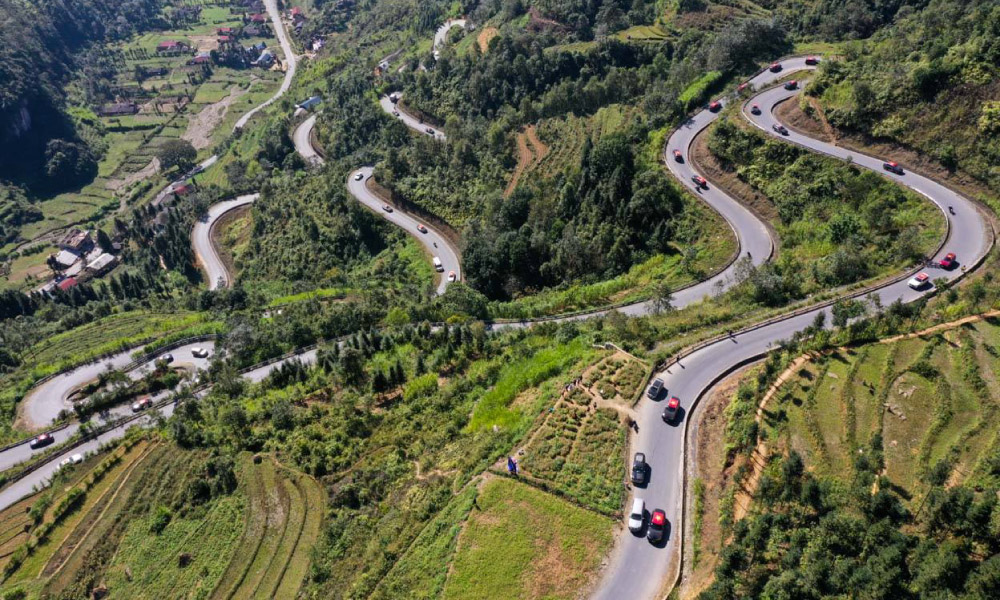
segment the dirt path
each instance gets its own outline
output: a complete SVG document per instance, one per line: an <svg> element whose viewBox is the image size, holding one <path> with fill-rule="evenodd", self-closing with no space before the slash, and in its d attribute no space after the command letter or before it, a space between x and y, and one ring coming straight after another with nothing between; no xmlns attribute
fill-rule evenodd
<svg viewBox="0 0 1000 600"><path fill-rule="evenodd" d="M248 92L249 87L243 88L234 85L230 90L230 94L218 102L208 105L189 121L187 129L180 138L191 142L195 149L203 149L212 145L212 135L225 116L233 102Z"/></svg>
<svg viewBox="0 0 1000 600"><path fill-rule="evenodd" d="M496 27L488 26L481 30L477 38L477 42L481 51L485 53L488 49L490 41L498 35L499 35L499 31Z"/></svg>
<svg viewBox="0 0 1000 600"><path fill-rule="evenodd" d="M516 135L518 161L513 174L504 192L504 197L509 197L517 185L521 177L527 169L539 163L550 152L548 147L537 138L537 131L534 125L530 125Z"/></svg>

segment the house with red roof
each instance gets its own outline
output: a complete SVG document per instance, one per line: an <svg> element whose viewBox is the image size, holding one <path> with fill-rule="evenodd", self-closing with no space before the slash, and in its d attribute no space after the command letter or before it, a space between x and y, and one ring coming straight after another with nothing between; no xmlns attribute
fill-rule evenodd
<svg viewBox="0 0 1000 600"><path fill-rule="evenodd" d="M167 40L161 42L157 45L156 52L160 54L175 55L190 50L190 45L183 41L173 40Z"/></svg>

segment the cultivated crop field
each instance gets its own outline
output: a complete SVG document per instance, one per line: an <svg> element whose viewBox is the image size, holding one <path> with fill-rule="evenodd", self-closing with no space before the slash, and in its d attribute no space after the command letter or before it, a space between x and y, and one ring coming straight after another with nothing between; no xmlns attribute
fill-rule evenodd
<svg viewBox="0 0 1000 600"><path fill-rule="evenodd" d="M258 462L243 454L234 466L235 489L228 493L211 492L206 500L204 483L219 475L220 462L206 472L208 453L181 450L168 441L134 438L111 452L71 468L65 483L30 497L0 514L0 565L4 590L20 589L30 597L85 597L98 588L113 598L295 598L310 565L310 551L319 536L325 501L322 489L314 479L287 469L266 455Z"/></svg>
<svg viewBox="0 0 1000 600"><path fill-rule="evenodd" d="M978 481L989 470L983 459L994 453L1000 441L995 425L1000 405L1000 386L996 377L1000 363L1000 323L992 319L967 324L928 335L842 350L808 363L780 389L776 403L768 408L769 436L777 436L803 455L819 473L849 479L855 458L867 448L874 434L881 434L888 478L903 489L911 505L918 507L930 483L954 485Z"/></svg>
<svg viewBox="0 0 1000 600"><path fill-rule="evenodd" d="M619 412L645 379L646 368L639 363L620 353L604 359L584 371L580 384L570 384L547 411L539 426L530 436L520 459L522 473L536 483L555 490L593 510L610 515L620 510L624 491L622 466L627 438L622 416ZM613 390L606 396L596 392L602 382Z"/></svg>

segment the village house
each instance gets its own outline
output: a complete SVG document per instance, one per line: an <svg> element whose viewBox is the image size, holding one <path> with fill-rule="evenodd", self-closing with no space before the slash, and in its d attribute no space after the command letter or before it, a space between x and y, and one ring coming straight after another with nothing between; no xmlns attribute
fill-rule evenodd
<svg viewBox="0 0 1000 600"><path fill-rule="evenodd" d="M69 268L75 264L80 260L80 255L70 250L61 250L54 255L54 261L59 269L62 270Z"/></svg>
<svg viewBox="0 0 1000 600"><path fill-rule="evenodd" d="M251 24L243 28L244 35L248 37L271 37L271 29L265 24L261 25Z"/></svg>
<svg viewBox="0 0 1000 600"><path fill-rule="evenodd" d="M250 18L250 22L258 24L263 24L267 22L267 16L261 13L255 13Z"/></svg>
<svg viewBox="0 0 1000 600"><path fill-rule="evenodd" d="M135 68L141 79L142 78L162 76L166 76L169 72L168 68L163 66L153 67L139 65Z"/></svg>
<svg viewBox="0 0 1000 600"><path fill-rule="evenodd" d="M208 52L200 52L187 62L188 65L198 65L209 64L211 61L211 54Z"/></svg>
<svg viewBox="0 0 1000 600"><path fill-rule="evenodd" d="M101 253L100 255L87 263L86 270L95 276L101 275L114 267L117 263L117 257L108 253Z"/></svg>
<svg viewBox="0 0 1000 600"><path fill-rule="evenodd" d="M60 290L67 291L78 284L77 280L73 277L67 277L58 283L56 287Z"/></svg>
<svg viewBox="0 0 1000 600"><path fill-rule="evenodd" d="M58 243L58 247L63 250L68 250L80 255L84 254L93 248L94 243L89 231L85 231L77 229L70 229Z"/></svg>
<svg viewBox="0 0 1000 600"><path fill-rule="evenodd" d="M168 40L159 43L156 48L156 52L162 55L175 56L190 50L190 45L183 41L172 40Z"/></svg>
<svg viewBox="0 0 1000 600"><path fill-rule="evenodd" d="M322 99L318 96L313 96L295 106L298 108L305 110L309 110L322 102Z"/></svg>
<svg viewBox="0 0 1000 600"><path fill-rule="evenodd" d="M274 64L275 60L273 53L269 50L264 50L257 59L252 62L253 65L258 66L264 68L270 68Z"/></svg>
<svg viewBox="0 0 1000 600"><path fill-rule="evenodd" d="M139 108L137 104L133 102L121 102L119 103L107 104L100 107L96 110L99 116L112 116L133 115L139 113Z"/></svg>

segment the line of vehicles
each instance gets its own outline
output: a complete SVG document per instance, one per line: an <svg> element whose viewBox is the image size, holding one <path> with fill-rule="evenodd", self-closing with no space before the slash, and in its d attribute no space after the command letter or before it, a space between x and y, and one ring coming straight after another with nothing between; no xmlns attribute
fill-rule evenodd
<svg viewBox="0 0 1000 600"><path fill-rule="evenodd" d="M657 508L652 510L647 521L645 501L640 497L636 496L633 500L632 506L628 518L628 528L634 535L641 535L644 530L647 540L654 545L659 545L664 541L668 526L665 511ZM645 486L648 482L651 469L643 452L636 452L633 459L630 478L633 485L640 486ZM681 414L680 400L675 396L671 396L664 407L662 414L664 422L675 425L679 422ZM649 400L657 401L665 391L663 379L656 378L647 389L646 395Z"/></svg>
<svg viewBox="0 0 1000 600"><path fill-rule="evenodd" d="M35 450L49 446L55 441L54 437L49 433L41 433L30 440L29 445L30 449ZM141 397L130 406L133 413L141 412L152 407L154 402L151 396L146 395ZM171 363L175 360L173 354L167 353L155 358L154 363L160 365L166 365ZM193 347L191 350L193 356L197 358L207 358L210 354L208 349L200 347Z"/></svg>
<svg viewBox="0 0 1000 600"><path fill-rule="evenodd" d="M437 272L444 272L444 267L442 262L439 257L435 256L433 258L433 266ZM417 223L416 228L420 233L427 234L429 229L421 223ZM457 281L457 274L453 271L449 271L447 278L448 282L453 282ZM394 208L388 203L382 205L382 210L387 213L394 213ZM355 182L363 179L363 173L357 173L354 177Z"/></svg>
<svg viewBox="0 0 1000 600"><path fill-rule="evenodd" d="M650 543L659 544L663 542L668 526L665 511L657 508L648 513L644 499L636 495L633 500L631 509L628 514L627 523L630 531L636 535L645 534ZM646 486L651 469L643 452L636 452L633 458L630 477L634 486ZM665 405L662 414L663 420L669 424L674 424L678 421L682 411L679 398L671 396ZM915 290L920 290L932 285L928 273L920 272L908 281L908 286ZM647 389L646 397L656 402L664 391L664 381L657 377ZM937 266L947 270L955 269L958 264L956 253L948 252ZM895 161L883 162L883 170L901 176L905 174L904 169ZM690 177L696 189L709 189L706 177L696 174ZM783 136L789 136L789 130L779 122L771 125L775 132ZM684 163L684 155L680 149L673 149L672 154L676 162ZM719 101L713 101L708 106L708 111L717 112L723 107ZM783 85L786 90L798 89L798 81L790 80ZM750 114L760 115L762 111L759 105L755 103L750 106ZM773 63L770 70L777 73L782 67L780 63ZM814 57L808 57L806 64L817 64L819 60ZM948 206L950 214L954 214L954 209Z"/></svg>

